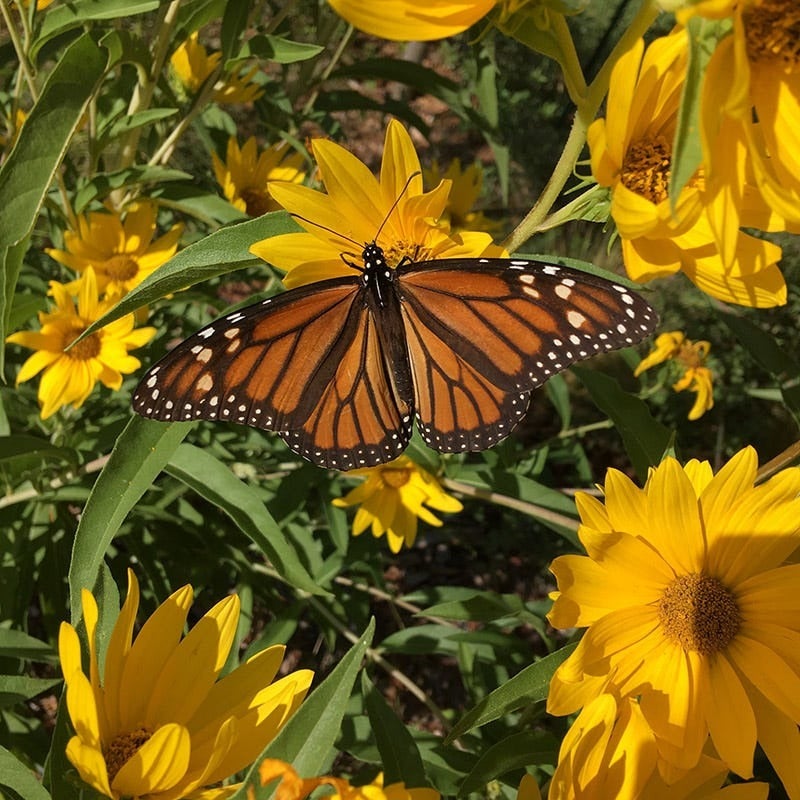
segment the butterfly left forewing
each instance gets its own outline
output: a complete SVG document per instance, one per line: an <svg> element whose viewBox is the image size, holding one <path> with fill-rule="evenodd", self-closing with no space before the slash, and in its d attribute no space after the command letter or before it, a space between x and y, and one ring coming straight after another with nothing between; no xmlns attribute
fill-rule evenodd
<svg viewBox="0 0 800 800"><path fill-rule="evenodd" d="M565 267L520 260L496 259L469 259L419 263L402 268L399 281L417 399L418 419L423 436L430 445L446 452L483 449L508 434L524 413L530 391L574 362L639 341L654 329L658 316L642 298L619 284ZM464 386L473 387L468 397L459 399Z"/></svg>

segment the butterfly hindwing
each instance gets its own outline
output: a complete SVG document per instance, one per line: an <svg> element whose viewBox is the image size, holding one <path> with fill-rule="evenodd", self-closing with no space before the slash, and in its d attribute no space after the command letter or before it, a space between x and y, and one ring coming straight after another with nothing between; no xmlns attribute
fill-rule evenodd
<svg viewBox="0 0 800 800"><path fill-rule="evenodd" d="M344 470L375 465L392 460L401 454L410 440L413 424L412 410L396 393L379 338L376 319L364 304L354 302L353 313L357 318L353 322L354 336L340 357L336 358L336 370L304 424L298 429L279 433L291 449L320 466Z"/></svg>
<svg viewBox="0 0 800 800"><path fill-rule="evenodd" d="M469 259L420 263L401 268L399 279L405 326L416 394L418 422L424 438L433 448L446 452L485 449L507 435L524 413L531 390L576 361L641 340L656 324L656 315L645 301L621 285L570 268L530 261L501 259Z"/></svg>

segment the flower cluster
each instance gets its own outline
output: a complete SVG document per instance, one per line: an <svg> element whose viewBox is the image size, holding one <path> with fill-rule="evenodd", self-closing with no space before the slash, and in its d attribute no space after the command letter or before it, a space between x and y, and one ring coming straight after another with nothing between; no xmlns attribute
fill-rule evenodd
<svg viewBox="0 0 800 800"><path fill-rule="evenodd" d="M94 332L73 346L73 342L115 305L117 301L175 253L182 230L180 223L155 241L157 208L154 203L143 201L131 205L124 214L113 212L92 212L77 218L77 230L67 230L64 235L64 249L51 248L46 251L53 259L79 274L80 278L64 284L51 280L49 292L55 303L55 309L39 313L40 331L19 331L7 337L7 341L37 351L26 360L17 376L17 385L43 372L38 391L42 419L46 419L67 404L79 409L99 381L112 390L119 390L124 375L134 373L141 363L127 351L148 343L157 332L151 327L135 328L135 315L128 315Z"/></svg>
<svg viewBox="0 0 800 800"><path fill-rule="evenodd" d="M609 469L604 486L605 503L585 493L577 498L582 524L578 533L588 555L559 556L551 565L558 584L549 620L555 628L588 628L577 648L552 676L547 707L550 714L563 715L582 710L562 747L550 797L684 797L655 791L652 784L697 785L708 770L752 778L755 747L760 744L791 798L800 796L800 783L795 767L799 760L800 674L796 649L800 628L795 599L800 595L800 565L787 561L800 544L800 468L789 468L757 486L757 457L753 448L745 448L715 475L707 462L690 461L683 467L671 457L652 470L643 490L618 471ZM706 757L710 745L719 759L715 767Z"/></svg>
<svg viewBox="0 0 800 800"><path fill-rule="evenodd" d="M587 131L594 179L611 191L611 213L621 237L623 257L628 274L638 282L668 276L681 271L705 293L723 301L755 307L768 307L786 303L786 284L777 265L782 251L776 244L741 231L742 226L772 230L785 228L785 222L769 206L744 148L732 148L727 166L737 177L737 185L727 187L741 199L736 225L720 205L725 193L716 191L710 177L718 168L704 160L675 197L672 187L672 153L688 59L688 34L681 28L645 47L641 40L616 62L611 77L606 117L595 121ZM720 104L706 93L706 100L718 114ZM724 149L713 145L707 152Z"/></svg>

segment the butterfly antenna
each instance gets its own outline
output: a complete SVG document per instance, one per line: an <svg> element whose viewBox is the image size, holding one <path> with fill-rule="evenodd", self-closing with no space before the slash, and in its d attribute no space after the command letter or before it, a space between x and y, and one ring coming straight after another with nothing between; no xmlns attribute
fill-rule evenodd
<svg viewBox="0 0 800 800"><path fill-rule="evenodd" d="M302 221L327 232L328 232L353 244L360 249L362 248L362 244L347 236L335 230L297 214L290 214L294 219Z"/></svg>
<svg viewBox="0 0 800 800"><path fill-rule="evenodd" d="M408 189L413 179L421 175L421 171L417 170L410 175L406 181L403 188L395 200L378 229L374 237L373 241L377 241L380 234L386 224L397 207L400 201Z"/></svg>
<svg viewBox="0 0 800 800"><path fill-rule="evenodd" d="M417 170L409 176L403 188L389 210L378 229L373 240L375 242L410 185L411 181L416 177L421 175L421 171ZM362 248L363 244L335 230L300 215L292 213L291 216L295 219L304 222L350 242L360 249Z"/></svg>

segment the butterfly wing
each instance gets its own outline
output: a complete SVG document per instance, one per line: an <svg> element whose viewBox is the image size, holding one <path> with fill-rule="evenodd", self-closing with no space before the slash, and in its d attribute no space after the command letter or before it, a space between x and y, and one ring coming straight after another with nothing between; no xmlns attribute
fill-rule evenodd
<svg viewBox="0 0 800 800"><path fill-rule="evenodd" d="M231 421L277 432L291 449L319 465L343 470L390 460L406 446L411 434L411 411L397 395L377 336L376 323L364 302L358 278L340 278L296 289L215 320L172 350L144 376L133 396L133 410L146 417L165 421L197 419Z"/></svg>
<svg viewBox="0 0 800 800"><path fill-rule="evenodd" d="M442 453L486 449L507 435L525 413L531 390L573 363L598 353L636 343L654 329L658 315L643 299L621 285L566 267L515 259L482 259L474 260L445 260L403 266L398 276L410 363L414 381L417 419L424 440Z"/></svg>

